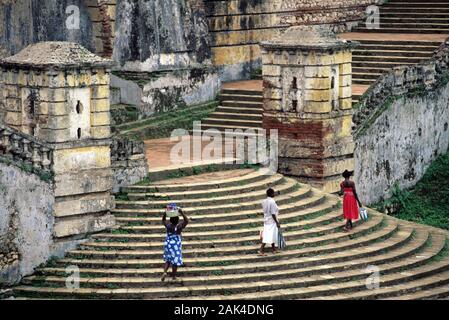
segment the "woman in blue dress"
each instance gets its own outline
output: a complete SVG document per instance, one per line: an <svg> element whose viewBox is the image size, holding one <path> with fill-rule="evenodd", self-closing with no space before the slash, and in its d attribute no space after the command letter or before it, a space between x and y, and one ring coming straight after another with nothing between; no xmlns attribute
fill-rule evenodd
<svg viewBox="0 0 449 320"><path fill-rule="evenodd" d="M181 234L183 230L187 225L189 221L187 217L183 211L180 208L179 211L183 218L183 222L179 222L179 217L171 217L169 222L167 222L167 214L165 211L162 220L167 232L167 234L164 246L164 259L165 263L164 268L164 272L161 280L165 281L169 267L172 266L172 276L173 280L176 280L176 275L178 267L183 265L182 252L182 239Z"/></svg>

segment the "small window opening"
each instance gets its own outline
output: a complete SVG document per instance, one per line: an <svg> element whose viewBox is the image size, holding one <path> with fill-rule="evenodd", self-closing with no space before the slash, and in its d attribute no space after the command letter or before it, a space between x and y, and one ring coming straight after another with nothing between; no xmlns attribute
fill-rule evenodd
<svg viewBox="0 0 449 320"><path fill-rule="evenodd" d="M77 114L81 114L83 110L83 107L80 101L77 101L76 108L76 110Z"/></svg>
<svg viewBox="0 0 449 320"><path fill-rule="evenodd" d="M293 111L297 112L298 102L297 100L293 100L292 103L292 107Z"/></svg>
<svg viewBox="0 0 449 320"><path fill-rule="evenodd" d="M331 80L331 89L334 89L335 87L335 77L332 77Z"/></svg>
<svg viewBox="0 0 449 320"><path fill-rule="evenodd" d="M77 136L79 140L81 137L81 128L78 128L77 131Z"/></svg>
<svg viewBox="0 0 449 320"><path fill-rule="evenodd" d="M292 89L297 89L298 88L297 85L297 77L293 77L292 85Z"/></svg>

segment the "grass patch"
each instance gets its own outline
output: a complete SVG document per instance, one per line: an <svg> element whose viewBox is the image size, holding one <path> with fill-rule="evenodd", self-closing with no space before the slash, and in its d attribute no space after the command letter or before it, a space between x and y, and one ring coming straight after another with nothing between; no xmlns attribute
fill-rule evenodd
<svg viewBox="0 0 449 320"><path fill-rule="evenodd" d="M383 212L387 212L398 218L439 228L449 230L449 152L441 156L429 167L424 176L412 190L402 190L396 185L393 190L391 198L375 205L375 208Z"/></svg>
<svg viewBox="0 0 449 320"><path fill-rule="evenodd" d="M187 130L193 130L193 121L200 121L205 118L214 111L219 104L218 100L209 103L188 107L181 108L174 110L161 113L145 119L124 124L116 127L123 135L133 138L148 139L152 139L170 137L173 130L181 128Z"/></svg>

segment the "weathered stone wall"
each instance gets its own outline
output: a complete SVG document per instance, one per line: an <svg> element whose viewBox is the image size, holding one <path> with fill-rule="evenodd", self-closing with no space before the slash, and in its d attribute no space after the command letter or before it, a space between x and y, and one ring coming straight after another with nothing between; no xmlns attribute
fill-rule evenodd
<svg viewBox="0 0 449 320"><path fill-rule="evenodd" d="M432 59L417 65L405 67L399 67L379 79L362 98L353 119L355 125L354 132L356 144L355 159L356 164L355 175L361 197L365 203L372 203L388 197L393 186L397 184L402 188L412 187L423 175L428 166L440 155L447 151L449 142L449 42L447 41L435 53Z"/></svg>
<svg viewBox="0 0 449 320"><path fill-rule="evenodd" d="M84 0L53 0L49 1L35 0L16 0L12 1L0 1L0 57L11 56L30 44L45 41L68 41L77 42L92 51L95 51L94 28L89 12L88 7ZM80 20L79 29L67 29L66 24L67 18L71 15L66 13L66 8L71 5L76 5L80 11Z"/></svg>
<svg viewBox="0 0 449 320"><path fill-rule="evenodd" d="M421 179L429 165L440 155L447 152L449 143L449 84L437 90L421 95L400 98L389 105L363 135L357 137L356 141L355 162L355 176L362 202L369 204L389 197L392 189L396 183L402 188L411 188Z"/></svg>
<svg viewBox="0 0 449 320"><path fill-rule="evenodd" d="M117 73L111 79L111 86L120 90L120 103L136 105L140 112L141 116L145 117L162 112L174 110L180 107L190 106L204 103L215 99L221 87L221 82L217 74L213 68L195 68L191 69L177 70L164 72L144 73Z"/></svg>
<svg viewBox="0 0 449 320"><path fill-rule="evenodd" d="M148 163L145 154L145 149L144 142L131 140L125 137L118 136L114 136L112 141L111 150L111 165L113 172L114 179L113 192L119 192L121 187L132 185L147 177L148 173Z"/></svg>
<svg viewBox="0 0 449 320"><path fill-rule="evenodd" d="M0 157L0 271L0 285L13 283L25 275L31 273L36 266L46 261L52 254L51 250L54 220L53 214L54 198L53 185L40 179L37 175L27 173L19 168L2 162Z"/></svg>
<svg viewBox="0 0 449 320"><path fill-rule="evenodd" d="M120 70L146 72L192 66L207 63L210 59L209 35L202 1L192 0L166 0L162 1L134 0L118 0L116 10L115 44L114 49L114 58L118 62Z"/></svg>
<svg viewBox="0 0 449 320"><path fill-rule="evenodd" d="M222 80L230 80L248 78L252 70L260 68L261 64L259 42L271 39L278 35L289 26L299 24L327 24L335 31L341 31L345 30L364 18L366 7L372 4L381 4L384 0L348 0L344 1L328 0L288 0L284 1L270 0L222 0L220 1L206 1L206 8L211 36L211 42L214 65L220 67Z"/></svg>

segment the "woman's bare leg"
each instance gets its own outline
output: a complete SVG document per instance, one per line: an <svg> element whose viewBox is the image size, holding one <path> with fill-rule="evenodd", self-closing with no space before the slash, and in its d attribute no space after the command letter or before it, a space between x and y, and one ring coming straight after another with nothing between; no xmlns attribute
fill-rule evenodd
<svg viewBox="0 0 449 320"><path fill-rule="evenodd" d="M165 279L167 275L168 270L170 266L170 263L168 262L166 262L164 266L164 271L163 275L161 279L161 281L165 281Z"/></svg>
<svg viewBox="0 0 449 320"><path fill-rule="evenodd" d="M174 265L172 267L172 277L174 281L176 279L177 271L178 267Z"/></svg>
<svg viewBox="0 0 449 320"><path fill-rule="evenodd" d="M265 245L267 244L263 243L262 242L259 254L262 255L266 254L264 253Z"/></svg>

